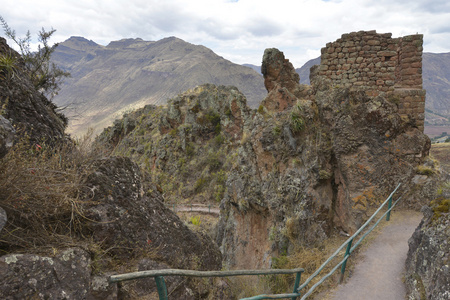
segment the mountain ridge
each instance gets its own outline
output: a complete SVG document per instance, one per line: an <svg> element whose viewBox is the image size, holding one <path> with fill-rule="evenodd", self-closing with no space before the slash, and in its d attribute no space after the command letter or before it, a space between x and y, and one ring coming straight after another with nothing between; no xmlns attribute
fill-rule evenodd
<svg viewBox="0 0 450 300"><path fill-rule="evenodd" d="M126 38L111 42L105 47L83 37L73 36L58 46L54 54L53 61L63 69L70 72L72 76L62 86L61 93L54 98L56 104L63 107L74 106L77 110L71 120L68 132L78 135L87 130L88 126L94 128L96 132L110 125L114 119L121 117L123 113L151 104L165 104L167 100L186 90L205 83L236 86L246 97L250 107L256 108L267 94L264 85L260 66L249 64L238 65L218 55L205 46L192 44L175 37L167 37L157 41L145 41L140 38ZM450 125L450 71L450 53L423 53L423 86L427 91L426 110L425 114L427 125ZM309 71L312 66L320 63L320 57L308 61L295 71L300 75L300 83L309 85Z"/></svg>
<svg viewBox="0 0 450 300"><path fill-rule="evenodd" d="M111 124L114 119L121 116L125 112L141 107L147 104L164 104L170 98L184 91L204 83L236 86L244 93L250 105L256 107L266 94L262 77L252 69L235 64L221 57L205 46L191 44L175 37L170 37L155 41L144 41L140 39L123 39L119 41L114 41L105 46L94 44L87 40L74 37L60 44L55 53L53 61L64 69L73 75L62 86L61 92L54 99L55 103L60 106L75 105L83 116L79 119L71 119L69 133L79 134L86 130L86 123L98 131Z"/></svg>

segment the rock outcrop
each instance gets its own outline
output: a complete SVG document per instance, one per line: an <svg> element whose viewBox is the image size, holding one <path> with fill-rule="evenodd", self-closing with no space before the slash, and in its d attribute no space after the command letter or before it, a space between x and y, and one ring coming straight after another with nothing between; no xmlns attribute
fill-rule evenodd
<svg viewBox="0 0 450 300"><path fill-rule="evenodd" d="M398 183L404 183L404 191L413 187L411 181L417 174L416 168L426 160L431 142L412 122L399 116L397 104L390 101L383 94L372 96L362 91L339 87L324 76L317 75L317 70L313 73L312 86L306 88L299 84L293 86L292 76L279 76L280 71L264 72L266 79L273 88L263 102L264 110L259 110L248 129L249 138L238 150L237 165L228 175L226 190L221 205L223 209L218 241L222 246L225 264L230 266L261 267L271 265L271 256L277 253L288 253L294 244L306 246L320 243L336 228L349 233L354 232ZM285 66L287 62L283 55L267 55L278 51L270 49L264 54L264 61L268 56L277 70L294 70ZM273 96L283 90L284 95L289 94L289 99ZM248 260L248 253L253 253L253 258Z"/></svg>
<svg viewBox="0 0 450 300"><path fill-rule="evenodd" d="M299 84L300 78L293 66L280 50L275 48L265 49L261 70L264 77L264 83L268 93L267 97L261 102L261 105L270 111L275 111L279 112L291 107L295 104L298 98L307 98L310 93L309 86L301 84Z"/></svg>
<svg viewBox="0 0 450 300"><path fill-rule="evenodd" d="M418 109L403 115L401 104L414 99L390 97L394 91L381 89L375 93L376 83L370 83L370 89L359 88L362 84L340 85L338 77L330 78L320 66L311 70L311 86L300 84L294 68L278 49L267 49L264 55L262 68L268 94L256 111L247 108L245 98L235 88L209 85L200 86L168 101L167 107L147 107L129 114L101 135L99 141L109 141L115 148L114 153L129 156L151 175L153 181L170 201L220 202L221 213L216 240L222 251L225 266L231 268L263 268L272 266L272 257L289 254L297 247L318 246L331 235L341 230L350 234L358 228L398 184L403 183L398 195L405 192L403 206L420 207L432 193L434 167L427 158L431 142L423 133L414 115L420 113ZM423 95L415 72L414 90L409 92ZM401 60L401 70L407 69L407 60ZM350 35L357 39L364 32ZM370 53L378 48L366 47ZM386 74L395 69L383 70Z"/></svg>
<svg viewBox="0 0 450 300"><path fill-rule="evenodd" d="M450 255L449 251L450 247L450 216L449 209L450 201L447 194L447 198L441 197L432 202L432 207L424 206L423 210L424 214L424 218L409 241L409 249L406 262L406 277L407 299L450 299L450 268L449 263Z"/></svg>
<svg viewBox="0 0 450 300"><path fill-rule="evenodd" d="M0 99L1 115L10 121L16 130L21 132L21 135L27 135L31 142L40 143L46 142L51 143L61 140L64 136L64 131L67 124L67 119L61 114L56 112L56 106L34 87L29 78L25 69L24 63L19 54L8 46L4 38L0 38L0 55L9 57L11 61L11 66L8 70L4 69L0 69Z"/></svg>
<svg viewBox="0 0 450 300"><path fill-rule="evenodd" d="M207 201L220 201L224 193L226 176L235 160L234 151L244 137L244 130L248 127L255 112L248 107L244 95L234 87L217 86L209 84L205 84L188 91L168 101L167 107L148 106L128 114L121 119L115 121L114 126L105 129L98 139L99 143L113 145L115 154L129 156L148 172L153 181L163 193L167 202L176 202L189 200L199 203ZM134 127L131 131L130 123Z"/></svg>
<svg viewBox="0 0 450 300"><path fill-rule="evenodd" d="M90 222L85 223L85 229L94 241L101 243L105 249L109 249L111 255L124 260L138 257L144 253L153 253L156 260L162 261L174 268L181 268L205 270L216 270L221 268L221 255L216 245L210 240L204 236L195 234L170 210L162 202L162 195L156 191L153 198L144 194L141 179L140 168L128 158L122 157L112 157L98 160L95 164L96 169L86 180L89 191L85 200L84 215Z"/></svg>
<svg viewBox="0 0 450 300"><path fill-rule="evenodd" d="M21 299L86 299L89 293L90 269L91 260L89 254L81 249L72 248L65 250L53 257L33 255L34 254L11 254L0 257L0 298L6 300Z"/></svg>

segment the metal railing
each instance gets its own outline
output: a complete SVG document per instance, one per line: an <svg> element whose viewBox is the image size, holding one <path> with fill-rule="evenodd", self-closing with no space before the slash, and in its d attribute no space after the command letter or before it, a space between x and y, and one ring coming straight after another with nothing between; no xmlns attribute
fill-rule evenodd
<svg viewBox="0 0 450 300"><path fill-rule="evenodd" d="M346 267L346 263L348 259L351 254L370 232L379 224L382 219L386 216L386 221L390 221L390 212L395 206L401 198L397 199L394 204L392 204L393 194L397 191L401 184L399 184L395 189L389 196L363 225L336 250L314 273L298 288L298 292L299 291L306 287L325 267L327 265L337 256L342 249L346 246L346 250L344 258L328 273L320 280L315 284L304 294L300 300L303 300L313 293L313 291L329 277L341 266L341 273L339 283L342 283ZM381 210L386 204L388 202L388 209L375 223L368 231L363 234L356 244L352 246L353 241L369 224Z"/></svg>
<svg viewBox="0 0 450 300"><path fill-rule="evenodd" d="M294 292L290 294L266 295L262 295L250 298L254 300L259 299L277 299L290 298L294 300L301 294L295 293L300 283L301 273L305 272L303 268L296 269L278 269L256 270L244 270L222 271L199 271L175 269L155 270L135 272L131 273L110 276L109 280L111 283L142 278L154 277L157 287L158 294L160 300L168 300L168 295L167 288L165 283L164 276L177 276L200 277L226 277L233 276L256 275L292 274L296 273L296 278L294 286Z"/></svg>
<svg viewBox="0 0 450 300"><path fill-rule="evenodd" d="M168 203L165 206L175 212L206 212L211 214L218 214L214 211L218 211L216 210L219 209L219 206L214 206L210 204L207 205L203 204L194 204L190 203L186 204Z"/></svg>
<svg viewBox="0 0 450 300"><path fill-rule="evenodd" d="M366 222L350 237L300 286L301 273L305 272L303 268L291 269L246 270L222 271L202 271L171 269L144 271L110 276L109 280L111 283L149 277L154 277L155 279L160 300L168 300L168 294L164 279L164 276L212 277L223 277L249 275L296 274L293 293L268 295L266 294L240 299L243 300L280 299L290 298L294 300L301 296L301 291L341 252L344 247L346 247L344 258L334 266L332 270L324 276L305 293L300 300L304 300L313 293L315 289L334 273L340 266L341 272L339 283L342 283L346 267L346 263L351 254L371 231L377 226L384 217L389 221L391 211L396 205L401 198L399 198L393 203L393 196L400 186L400 183L395 189ZM352 246L354 240L369 224L387 203L388 209L375 223L369 230L362 235L356 243Z"/></svg>

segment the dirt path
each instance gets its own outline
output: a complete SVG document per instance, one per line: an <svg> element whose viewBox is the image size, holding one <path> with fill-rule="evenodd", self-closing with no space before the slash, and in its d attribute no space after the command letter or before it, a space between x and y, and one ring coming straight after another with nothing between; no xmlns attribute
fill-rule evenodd
<svg viewBox="0 0 450 300"><path fill-rule="evenodd" d="M318 299L341 300L362 300L380 299L393 300L404 300L406 293L402 279L405 266L405 262L408 249L408 240L412 235L419 223L422 217L422 213L407 211L395 212L391 215L391 220L361 253L355 257L350 257L350 260L356 259L356 264L350 278L343 284L339 286L334 290L329 292L327 297Z"/></svg>

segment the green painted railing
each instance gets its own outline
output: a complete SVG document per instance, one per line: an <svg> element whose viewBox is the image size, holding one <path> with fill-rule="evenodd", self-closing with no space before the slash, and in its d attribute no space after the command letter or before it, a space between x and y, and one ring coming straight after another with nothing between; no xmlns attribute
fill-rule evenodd
<svg viewBox="0 0 450 300"><path fill-rule="evenodd" d="M144 271L110 276L109 281L113 283L123 281L149 277L154 277L157 287L160 300L168 300L167 290L163 276L212 277L227 277L232 276L255 275L288 274L296 274L293 293L270 295L265 294L241 299L242 300L281 299L285 299L290 298L294 300L301 296L300 291L306 287L346 246L346 250L343 259L336 264L331 271L324 276L305 293L300 300L304 300L313 293L315 289L334 273L337 269L341 268L340 283L343 281L347 261L351 254L371 231L379 224L382 219L386 216L386 221L390 221L390 215L391 211L396 205L401 198L397 199L393 204L393 196L400 186L400 183L389 196L366 222L363 226L362 226L350 237L300 286L301 273L305 270L301 268L293 269L279 269L257 270L212 271L200 271L173 269ZM375 223L371 228L360 237L356 243L352 246L354 240L369 224L387 203L388 209Z"/></svg>
<svg viewBox="0 0 450 300"><path fill-rule="evenodd" d="M393 196L400 186L400 183L395 189L366 222L333 253L312 275L298 288L298 292L299 291L306 287L339 253L344 247L347 247L344 257L332 270L323 277L315 284L302 296L301 300L303 300L313 293L313 291L329 277L341 266L341 273L339 282L342 283L344 276L346 265L348 259L351 254L356 248L373 229L379 224L382 219L386 216L386 221L389 221L390 217L390 212L395 206L401 198L397 199L397 200L393 205L392 202ZM388 208L386 212L380 217L370 229L362 235L356 243L352 246L353 241L369 224L388 202Z"/></svg>
<svg viewBox="0 0 450 300"><path fill-rule="evenodd" d="M295 292L297 290L300 283L301 273L305 272L302 267L295 269L278 269L256 270L243 270L221 271L199 271L175 269L153 270L136 272L118 275L114 275L110 276L109 280L111 283L136 279L150 277L154 277L157 287L159 298L161 300L168 300L168 294L164 279L164 276L177 276L200 277L226 277L233 276L256 275L265 275L288 274L296 274L296 278L294 288L294 293L273 295L262 295L249 298L254 300L259 299L277 299L290 298L294 300L301 294Z"/></svg>

